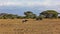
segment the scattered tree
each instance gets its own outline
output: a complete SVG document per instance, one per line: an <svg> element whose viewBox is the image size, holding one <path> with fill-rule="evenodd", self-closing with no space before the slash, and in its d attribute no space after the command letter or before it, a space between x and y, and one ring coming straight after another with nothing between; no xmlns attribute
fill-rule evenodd
<svg viewBox="0 0 60 34"><path fill-rule="evenodd" d="M44 15L46 19L47 18L57 18L58 14L59 13L53 10L46 10L48 11L44 11L40 13L40 15Z"/></svg>
<svg viewBox="0 0 60 34"><path fill-rule="evenodd" d="M33 12L29 11L25 12L24 13L25 17L28 18L36 18L36 14L33 14Z"/></svg>

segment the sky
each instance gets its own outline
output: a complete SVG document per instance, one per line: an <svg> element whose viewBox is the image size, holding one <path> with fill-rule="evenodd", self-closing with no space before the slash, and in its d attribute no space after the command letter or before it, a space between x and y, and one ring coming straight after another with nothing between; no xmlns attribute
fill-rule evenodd
<svg viewBox="0 0 60 34"><path fill-rule="evenodd" d="M37 14L37 15L43 11L48 10L54 10L58 12L60 12L60 0L0 0L0 13L9 13L13 14L24 15L24 12L27 11L31 11L36 14Z"/></svg>

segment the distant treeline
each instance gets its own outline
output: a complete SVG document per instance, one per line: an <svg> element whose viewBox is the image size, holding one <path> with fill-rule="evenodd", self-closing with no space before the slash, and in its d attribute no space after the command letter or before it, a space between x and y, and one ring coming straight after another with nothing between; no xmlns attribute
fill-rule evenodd
<svg viewBox="0 0 60 34"><path fill-rule="evenodd" d="M12 14L4 13L0 13L0 19L25 19L26 18L27 19L32 18L30 19L42 18L60 18L60 16L57 15L60 14L60 13L56 12L58 11L52 10L45 10L47 11L43 11L38 15L40 16L38 16L31 11L28 11L24 12L24 15L26 16L20 16ZM38 12L38 11L37 10L37 12Z"/></svg>

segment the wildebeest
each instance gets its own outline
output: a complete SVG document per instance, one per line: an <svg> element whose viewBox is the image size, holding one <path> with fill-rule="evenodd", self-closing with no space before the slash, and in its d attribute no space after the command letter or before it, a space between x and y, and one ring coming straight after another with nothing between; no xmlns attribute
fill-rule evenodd
<svg viewBox="0 0 60 34"><path fill-rule="evenodd" d="M29 20L25 19L21 21L23 22L24 23L25 23Z"/></svg>

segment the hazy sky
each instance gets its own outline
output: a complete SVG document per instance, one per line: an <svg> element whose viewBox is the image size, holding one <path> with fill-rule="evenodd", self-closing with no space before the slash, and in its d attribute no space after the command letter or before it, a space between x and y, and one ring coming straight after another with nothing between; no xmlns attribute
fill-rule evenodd
<svg viewBox="0 0 60 34"><path fill-rule="evenodd" d="M11 6L9 5L14 6L56 6L60 5L60 0L0 0L0 6Z"/></svg>
<svg viewBox="0 0 60 34"><path fill-rule="evenodd" d="M3 12L16 14L23 15L24 10L25 11L29 11L28 10L33 12L37 14L42 11L47 10L55 10L59 12L60 10L60 0L0 0L0 12Z"/></svg>

